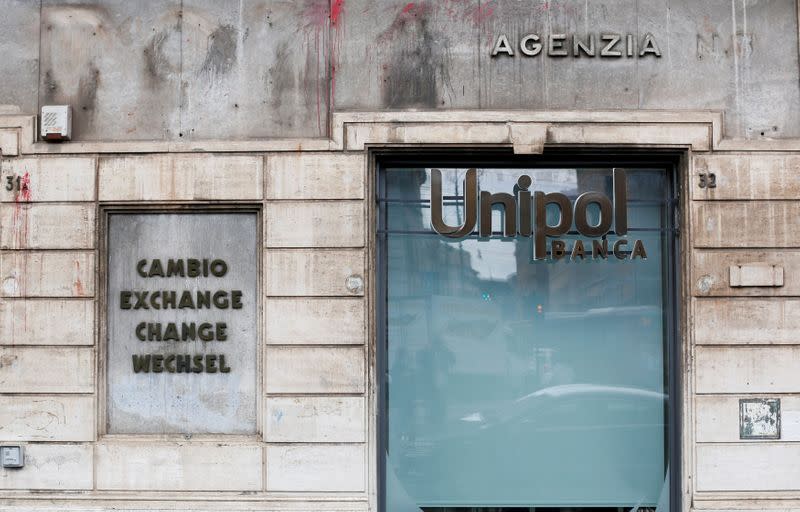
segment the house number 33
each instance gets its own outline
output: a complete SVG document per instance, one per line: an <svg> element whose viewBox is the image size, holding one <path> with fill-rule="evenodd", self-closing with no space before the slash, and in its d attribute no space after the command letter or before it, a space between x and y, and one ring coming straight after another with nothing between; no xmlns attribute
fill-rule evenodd
<svg viewBox="0 0 800 512"><path fill-rule="evenodd" d="M716 188L716 177L714 173L698 173L699 181L698 186L701 188Z"/></svg>

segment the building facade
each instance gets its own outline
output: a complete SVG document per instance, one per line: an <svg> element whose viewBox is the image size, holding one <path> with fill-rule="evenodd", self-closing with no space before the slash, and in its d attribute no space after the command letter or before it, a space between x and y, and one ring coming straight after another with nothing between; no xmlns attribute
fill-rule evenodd
<svg viewBox="0 0 800 512"><path fill-rule="evenodd" d="M800 337L799 332L800 265L800 51L798 4L791 0L739 1L319 1L100 0L89 2L0 0L5 16L0 22L0 202L0 510L152 510L387 511L520 510L800 510ZM70 106L70 140L54 141L41 107Z"/></svg>

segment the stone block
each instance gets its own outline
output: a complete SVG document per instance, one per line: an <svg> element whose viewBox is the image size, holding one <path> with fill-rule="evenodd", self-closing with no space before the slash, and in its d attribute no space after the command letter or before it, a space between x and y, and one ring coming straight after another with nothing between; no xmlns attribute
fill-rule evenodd
<svg viewBox="0 0 800 512"><path fill-rule="evenodd" d="M3 156L17 156L19 153L19 131L16 129L0 129L0 154Z"/></svg>
<svg viewBox="0 0 800 512"><path fill-rule="evenodd" d="M800 446L795 443L781 443L701 444L696 447L697 474L695 479L698 491L739 491L751 493L761 491L791 491L800 489L800 466L796 462L800 456Z"/></svg>
<svg viewBox="0 0 800 512"><path fill-rule="evenodd" d="M693 302L693 311L694 339L696 344L724 345L737 344L773 345L780 344L800 344L800 300L787 298L695 298Z"/></svg>
<svg viewBox="0 0 800 512"><path fill-rule="evenodd" d="M0 205L0 249L92 249L95 245L95 208L93 204L37 204L9 203Z"/></svg>
<svg viewBox="0 0 800 512"><path fill-rule="evenodd" d="M76 347L0 347L0 393L91 393L95 391L94 372L94 353L92 348Z"/></svg>
<svg viewBox="0 0 800 512"><path fill-rule="evenodd" d="M365 355L363 347L303 347L273 346L266 349L266 390L268 394L318 393L363 393L365 389L366 374L365 367Z"/></svg>
<svg viewBox="0 0 800 512"><path fill-rule="evenodd" d="M6 190L5 183L0 189L0 202L78 201L94 201L96 184L95 185L96 162L95 158L83 157L27 157L3 161L4 176L12 176L16 184L16 178L20 177L22 191L15 189L10 191Z"/></svg>
<svg viewBox="0 0 800 512"><path fill-rule="evenodd" d="M231 444L222 442L208 443L201 442L183 443L153 442L117 442L96 444L97 489L102 490L177 491L259 491L263 488L262 479L263 450L259 444Z"/></svg>
<svg viewBox="0 0 800 512"><path fill-rule="evenodd" d="M3 441L93 441L95 421L94 396L0 396L0 435Z"/></svg>
<svg viewBox="0 0 800 512"><path fill-rule="evenodd" d="M195 155L170 155L101 157L99 164L99 200L104 201L175 201L198 200L260 200L263 196L263 158L256 156L199 154Z"/></svg>
<svg viewBox="0 0 800 512"><path fill-rule="evenodd" d="M266 193L267 199L364 199L365 193L366 157L362 154L320 153L272 154L267 156Z"/></svg>
<svg viewBox="0 0 800 512"><path fill-rule="evenodd" d="M94 254L90 252L31 252L2 251L0 255L0 278L2 285L0 296L7 297L90 297L94 295L95 285L95 269Z"/></svg>
<svg viewBox="0 0 800 512"><path fill-rule="evenodd" d="M300 201L278 201L267 203L265 211L265 239L267 247L288 248L313 248L364 247L365 243L364 223L366 215L363 201L328 201L322 202Z"/></svg>
<svg viewBox="0 0 800 512"><path fill-rule="evenodd" d="M700 173L711 173L715 175L716 186L712 188L701 188L694 182L689 188L693 200L796 200L800 195L800 156L788 154L710 154L695 156L693 162L693 172L695 177ZM696 181L700 178L692 178Z"/></svg>
<svg viewBox="0 0 800 512"><path fill-rule="evenodd" d="M363 296L363 289L350 291L347 286L347 279L352 276L359 276L363 280L365 275L364 262L364 252L360 250L268 250L266 254L265 274L266 278L266 290L268 296Z"/></svg>
<svg viewBox="0 0 800 512"><path fill-rule="evenodd" d="M748 296L752 297L793 296L800 296L800 250L762 250L758 249L721 251L700 249L692 251L692 284L691 293L695 296L703 297L710 296ZM748 266L777 267L783 268L783 286L756 286L730 287L730 266Z"/></svg>
<svg viewBox="0 0 800 512"><path fill-rule="evenodd" d="M734 346L697 346L695 350L695 389L698 394L788 393L796 392L800 387L800 374L797 370L797 361L800 361L800 346L762 346L756 347Z"/></svg>
<svg viewBox="0 0 800 512"><path fill-rule="evenodd" d="M739 396L713 395L700 395L695 398L695 440L699 443L727 443L740 442L739 420ZM800 397L783 395L780 399L781 431L780 441L794 442L800 441ZM771 397L769 394L763 397Z"/></svg>
<svg viewBox="0 0 800 512"><path fill-rule="evenodd" d="M284 298L272 297L265 300L266 322L265 336L268 344L363 344L365 339L365 326L366 304L362 298Z"/></svg>
<svg viewBox="0 0 800 512"><path fill-rule="evenodd" d="M800 202L776 201L751 201L733 202L697 201L692 203L693 232L693 247L712 248L736 248L795 247L800 236L800 224L796 221L800 216Z"/></svg>
<svg viewBox="0 0 800 512"><path fill-rule="evenodd" d="M28 444L24 446L25 467L18 469L0 468L0 489L37 490L91 490L93 486L93 469L92 448L91 444Z"/></svg>
<svg viewBox="0 0 800 512"><path fill-rule="evenodd" d="M365 448L364 444L314 445L291 444L293 445L268 445L266 451L267 469L267 491L305 492L322 492L326 491L345 492L360 492L365 490L365 481L366 467Z"/></svg>
<svg viewBox="0 0 800 512"><path fill-rule="evenodd" d="M279 397L274 396L266 398L265 437L266 442L319 443L346 442L364 442L366 434L365 417L365 399L361 397Z"/></svg>

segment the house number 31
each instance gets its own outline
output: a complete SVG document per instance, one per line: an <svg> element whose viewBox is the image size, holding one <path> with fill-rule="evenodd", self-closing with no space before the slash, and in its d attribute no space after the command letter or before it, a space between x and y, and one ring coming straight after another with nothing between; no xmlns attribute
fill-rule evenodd
<svg viewBox="0 0 800 512"><path fill-rule="evenodd" d="M699 173L699 182L698 184L700 188L716 188L716 177L714 173Z"/></svg>
<svg viewBox="0 0 800 512"><path fill-rule="evenodd" d="M21 190L21 176L17 176L9 175L5 177L6 179L6 184L5 189L8 191L16 190L19 191Z"/></svg>

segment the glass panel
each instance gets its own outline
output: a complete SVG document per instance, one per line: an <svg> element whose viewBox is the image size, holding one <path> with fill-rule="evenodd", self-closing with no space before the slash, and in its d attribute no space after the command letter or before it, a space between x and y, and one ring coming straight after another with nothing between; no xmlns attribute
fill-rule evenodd
<svg viewBox="0 0 800 512"><path fill-rule="evenodd" d="M583 240L590 256L593 239L576 233L562 236L568 255L560 260L532 261L531 237L453 240L430 231L430 169L389 169L386 175L386 197L409 202L387 204L387 396L386 511L540 510L544 507L654 507L665 504L667 394L665 368L664 280L668 234L664 230L668 179L665 170L628 170L629 226L649 230L628 232L627 252L639 238L646 250L647 259L617 259L611 250L620 236L607 234L608 259L569 258L575 240ZM573 198L587 190L612 195L611 169L480 169L479 189L510 193L521 173L533 177L532 190L560 191ZM443 195L463 195L464 169L444 169ZM445 207L445 220L452 226L463 220L463 200ZM598 212L589 208L590 224L597 224ZM493 222L495 232L501 228L499 215Z"/></svg>

